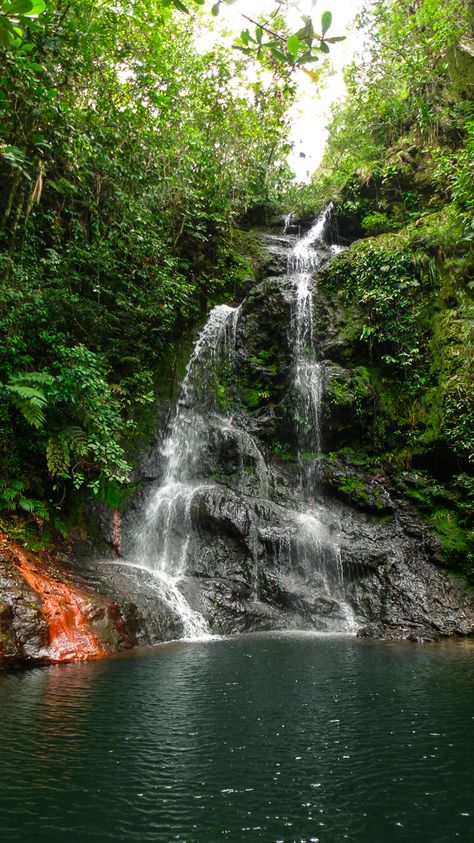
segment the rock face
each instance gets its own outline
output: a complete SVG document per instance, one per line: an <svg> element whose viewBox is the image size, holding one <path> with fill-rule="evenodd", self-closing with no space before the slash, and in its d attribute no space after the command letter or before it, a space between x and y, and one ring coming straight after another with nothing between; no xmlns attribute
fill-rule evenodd
<svg viewBox="0 0 474 843"><path fill-rule="evenodd" d="M421 639L473 633L473 606L462 580L446 576L437 565L437 542L388 474L361 466L330 453L340 435L371 436L363 424L363 408L374 400L363 367L345 367L343 350L345 341L315 281L312 288L313 334L305 340L314 347L306 357L308 377L314 377L315 365L322 381L321 422L322 454L311 451L310 436L301 437L302 427L311 433L295 383L295 269L288 271L288 258L297 238L266 236L261 239L270 253L269 277L250 288L237 316L232 350L227 337L223 357L214 349L202 371L194 364L193 377L200 387L190 391L188 382L178 415L182 429L171 447L181 449L181 469L170 476L170 433L163 430L153 452L145 457L148 479L124 515L122 550L125 558L172 574L187 603L207 620L210 631L219 633L288 628L357 632L361 635ZM129 597L135 601L139 642L150 643L175 636L180 630L180 613L163 598L155 576L137 567ZM116 566L106 588L117 597L121 577L132 575ZM331 257L331 249L321 239L317 245L316 269ZM137 544L137 524L143 540ZM164 483L170 497L163 496Z"/></svg>
<svg viewBox="0 0 474 843"><path fill-rule="evenodd" d="M371 440L368 421L374 401L373 389L362 364L347 360L350 326L346 312L343 321L318 288L316 275L333 254L326 241L329 227L323 219L310 258L310 271L297 252L288 264L297 237L263 235L262 242L269 254L268 275L262 282L247 284L247 296L239 308L218 308L201 333L189 365L175 415L161 412L164 423L151 450L142 457L141 485L121 517L102 509L98 519L104 542L103 562L96 562L97 551L78 554L67 570L6 543L0 548L0 665L24 661L56 661L99 657L128 646L151 644L203 631L224 634L246 631L296 628L418 640L474 633L473 603L462 580L445 574L439 567L440 545L412 506L403 485L386 467L357 460L346 443Z"/></svg>
<svg viewBox="0 0 474 843"><path fill-rule="evenodd" d="M119 608L113 601L70 578L61 567L45 554L34 554L1 536L0 541L0 667L23 663L42 663L76 661L100 658L131 645Z"/></svg>

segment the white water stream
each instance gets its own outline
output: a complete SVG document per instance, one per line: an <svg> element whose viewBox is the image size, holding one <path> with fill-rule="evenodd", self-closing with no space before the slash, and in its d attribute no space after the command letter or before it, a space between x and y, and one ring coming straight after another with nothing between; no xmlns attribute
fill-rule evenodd
<svg viewBox="0 0 474 843"><path fill-rule="evenodd" d="M165 465L163 481L152 493L134 537L131 564L150 570L159 584L160 596L173 612L181 618L185 638L200 638L211 635L204 616L190 607L178 584L187 573L193 529L192 508L196 493L213 486L211 481L202 482L202 465L209 442L207 433L210 420L223 434L234 435L255 457L261 498L268 496L268 472L264 457L257 443L248 432L235 426L233 419L220 408L216 396L216 372L223 364L232 377L235 365L236 332L241 309L220 305L213 309L195 344L181 387L176 413L162 448ZM286 545L290 571L292 562L301 569L312 567L317 559L327 598L337 600L341 608L343 631L352 631L354 622L344 596L344 582L340 554L336 544L319 518L314 500L320 471L321 429L321 406L324 382L324 364L316 358L313 317L313 275L328 253L323 238L330 212L330 207L320 217L305 237L298 241L289 258L288 272L294 287L293 317L291 327L294 352L293 365L293 385L296 401L296 422L302 494L307 502L307 512L292 514L301 542Z"/></svg>
<svg viewBox="0 0 474 843"><path fill-rule="evenodd" d="M167 464L162 484L152 495L135 535L135 556L137 563L153 572L161 586L163 600L181 618L185 637L192 638L210 635L209 627L203 615L192 609L178 586L186 571L189 543L192 531L191 506L195 492L203 486L196 481L196 473L205 439L207 421L201 412L208 404L214 369L222 357L228 360L234 356L236 330L240 309L221 304L213 309L195 344L181 387L176 414L162 449Z"/></svg>

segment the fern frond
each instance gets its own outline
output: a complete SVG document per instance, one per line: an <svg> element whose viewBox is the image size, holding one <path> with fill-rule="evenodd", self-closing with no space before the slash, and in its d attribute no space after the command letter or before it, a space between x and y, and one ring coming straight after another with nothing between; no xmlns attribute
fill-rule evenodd
<svg viewBox="0 0 474 843"><path fill-rule="evenodd" d="M45 419L45 415L41 407L27 400L23 400L20 398L12 396L12 402L21 413L27 422L38 429L44 424Z"/></svg>
<svg viewBox="0 0 474 843"><path fill-rule="evenodd" d="M35 505L37 502L32 499L22 496L18 496L18 506L25 511L30 513L35 511L36 507Z"/></svg>
<svg viewBox="0 0 474 843"><path fill-rule="evenodd" d="M51 385L55 379L52 375L44 372L34 372L24 372L16 374L9 379L9 383L13 385L17 383L36 384Z"/></svg>
<svg viewBox="0 0 474 843"><path fill-rule="evenodd" d="M22 400L25 400L31 403L35 406L42 407L46 405L47 401L46 397L41 389L25 385L16 384L16 383L14 384L8 384L4 387L8 392L14 396L16 396Z"/></svg>
<svg viewBox="0 0 474 843"><path fill-rule="evenodd" d="M14 378L11 378L9 384L0 384L0 390L6 392L13 404L22 414L27 422L38 429L44 424L45 418L44 409L47 404L47 399L42 389L38 387L34 387L14 382Z"/></svg>
<svg viewBox="0 0 474 843"><path fill-rule="evenodd" d="M72 452L79 457L87 454L89 449L87 435L83 429L77 426L72 426L67 428L61 433L66 439Z"/></svg>
<svg viewBox="0 0 474 843"><path fill-rule="evenodd" d="M4 494L6 490L12 490L15 492L20 491L24 491L26 487L24 481L14 479L10 480L4 480L0 479L0 493Z"/></svg>
<svg viewBox="0 0 474 843"><path fill-rule="evenodd" d="M14 500L18 497L18 490L10 487L4 487L0 489L0 494L5 502L10 502Z"/></svg>
<svg viewBox="0 0 474 843"><path fill-rule="evenodd" d="M46 451L48 470L52 476L67 473L70 466L70 446L64 433L61 433L48 440Z"/></svg>

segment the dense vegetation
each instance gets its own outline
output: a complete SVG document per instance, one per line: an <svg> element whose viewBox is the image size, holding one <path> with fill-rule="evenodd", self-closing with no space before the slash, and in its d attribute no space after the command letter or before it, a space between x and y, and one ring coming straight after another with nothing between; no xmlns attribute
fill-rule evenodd
<svg viewBox="0 0 474 843"><path fill-rule="evenodd" d="M335 108L325 158L311 185L299 191L294 200L304 212L334 199L339 235L353 246L333 262L321 279L321 288L331 299L341 336L340 363L352 367L352 379L336 372L327 387L327 411L335 428L332 438L333 458L373 472L395 471L401 490L416 504L438 534L448 565L474 573L474 535L471 528L474 511L474 103L474 8L463 0L420 0L394 3L377 2L373 10L362 15L361 25L370 31L369 62L360 60L347 70L348 100Z"/></svg>
<svg viewBox="0 0 474 843"><path fill-rule="evenodd" d="M328 459L343 462L350 487L352 473L393 474L402 493L413 501L440 536L445 561L468 572L473 567L474 435L474 220L474 11L466 0L379 0L361 15L363 52L347 72L348 99L335 107L324 161L309 186L289 187L285 116L292 97L295 66L315 77L313 60L328 50L330 17L324 12L318 36L308 18L299 33L288 34L280 17L264 28L251 24L240 36L239 50L197 49L194 31L178 0L138 0L128 6L53 0L0 0L0 175L3 190L0 199L0 507L11 531L18 513L43 530L48 523L62 530L71 507L86 491L117 505L127 485L137 441L153 418L153 402L181 342L213 302L232 298L258 258L254 240L238 228L249 209L293 207L311 216L333 199L340 238L353 246L334 261L319 282L339 331L340 372L333 370L327 385ZM16 7L20 27L1 37L2 26ZM247 63L258 55L262 71L246 74ZM44 10L34 18L27 9Z"/></svg>
<svg viewBox="0 0 474 843"><path fill-rule="evenodd" d="M111 497L130 475L129 454L143 422L142 409L154 399L154 381L175 340L219 298L232 296L236 285L249 271L251 250L235 223L251 204L268 202L286 177L285 114L293 92L287 72L273 73L270 55L264 77L254 73L249 83L239 53L219 48L199 52L189 18L160 2L139 1L122 8L110 2L86 4L56 0L38 18L23 18L24 31L0 47L0 176L3 188L0 203L1 346L0 355L0 505L4 512L30 512L37 523L58 517L76 487ZM4 13L16 4L2 4Z"/></svg>

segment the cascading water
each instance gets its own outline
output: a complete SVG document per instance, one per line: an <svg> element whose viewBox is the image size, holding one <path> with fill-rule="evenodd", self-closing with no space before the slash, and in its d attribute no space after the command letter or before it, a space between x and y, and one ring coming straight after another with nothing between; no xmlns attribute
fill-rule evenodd
<svg viewBox="0 0 474 843"><path fill-rule="evenodd" d="M293 324L294 344L293 378L296 401L296 428L302 492L309 505L318 491L321 463L321 409L324 385L324 363L318 360L315 345L313 309L313 276L328 257L328 247L323 240L333 206L329 205L316 221L304 238L300 239L293 249L288 262L290 275L295 287ZM339 599L347 630L355 628L353 615L345 599L344 578L340 552L336 542L328 534L317 512L309 510L299 516L303 539L300 549L296 551L296 556L306 561L308 544L312 546L313 554L321 561L319 566L329 593Z"/></svg>
<svg viewBox="0 0 474 843"><path fill-rule="evenodd" d="M305 237L296 244L289 258L289 269L295 288L295 296L293 321L294 343L294 384L296 399L296 424L302 485L305 492L310 491L318 475L321 449L321 407L324 378L324 365L316 359L314 337L312 275L327 258L327 249L321 241L331 212L330 205L316 222Z"/></svg>
<svg viewBox="0 0 474 843"><path fill-rule="evenodd" d="M185 637L201 637L209 634L208 625L203 616L191 608L178 587L179 581L185 573L189 543L192 530L191 515L191 504L196 491L202 487L197 480L200 459L206 440L206 433L210 410L219 416L214 405L216 369L223 360L227 366L232 364L235 347L236 328L240 309L222 305L213 309L194 347L181 388L176 414L163 447L166 464L163 482L153 493L134 537L134 557L137 564L152 571L160 582L163 599L182 620ZM219 419L223 427L228 423L223 419Z"/></svg>
<svg viewBox="0 0 474 843"><path fill-rule="evenodd" d="M272 512L271 472L253 421L242 409L238 395L237 330L242 307L217 306L213 309L195 344L182 384L174 418L161 450L165 465L162 482L152 492L132 538L133 549L128 562L154 573L162 601L180 618L185 637L202 637L210 634L208 623L201 613L190 606L180 587L191 571L200 571L210 552L203 544L195 520L203 501L214 510L210 516L223 519L223 530L228 529L228 512L237 507L241 524L245 526L247 580L250 584L250 599L256 606L261 599L260 571L278 556L282 579L298 588L301 582L313 601L321 604L332 617L321 621L323 630L351 631L355 625L345 598L341 557L333 531L325 523L325 507L320 488L321 413L324 379L324 363L317 358L313 318L313 275L327 259L331 249L323 242L330 211L328 207L305 237L296 242L288 262L288 275L281 280L293 289L289 344L293 350L292 373L300 492L294 506L278 510L284 523L281 528L265 525L266 512ZM222 446L234 448L234 476L215 477L209 467L209 453ZM229 542L229 555L233 546L232 531L222 543ZM223 382L228 388L222 401ZM234 403L235 413L228 409ZM255 513L255 524L249 512ZM314 618L322 616L315 610Z"/></svg>

